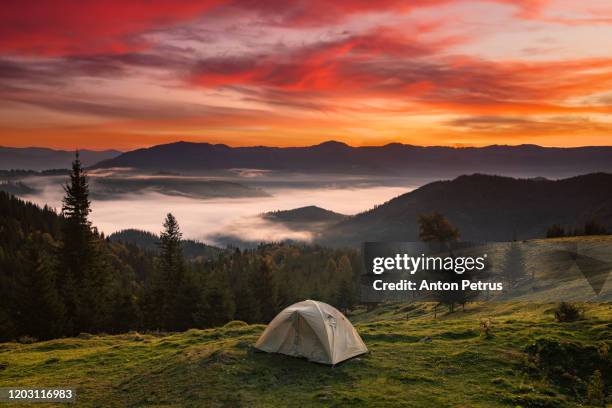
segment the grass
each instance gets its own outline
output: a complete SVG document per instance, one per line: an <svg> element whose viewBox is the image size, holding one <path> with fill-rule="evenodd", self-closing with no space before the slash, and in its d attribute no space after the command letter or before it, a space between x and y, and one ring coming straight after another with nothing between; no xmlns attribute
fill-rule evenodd
<svg viewBox="0 0 612 408"><path fill-rule="evenodd" d="M163 335L137 334L86 336L28 344L8 343L0 344L0 387L12 386L35 387L67 386L76 388L79 406L157 406L162 407L187 406L236 407L321 406L430 407L552 407L575 406L584 398L556 385L545 377L528 372L525 367L526 347L541 338L599 347L612 346L612 303L585 304L585 319L570 323L557 323L554 318L554 304L514 303L471 304L466 311L432 318L431 304L385 304L371 311L357 310L351 317L370 350L369 354L350 360L334 368L284 356L254 352L252 346L265 327L261 325L246 325L235 322L221 328ZM492 320L492 337L486 338L480 334L479 323L484 317Z"/></svg>

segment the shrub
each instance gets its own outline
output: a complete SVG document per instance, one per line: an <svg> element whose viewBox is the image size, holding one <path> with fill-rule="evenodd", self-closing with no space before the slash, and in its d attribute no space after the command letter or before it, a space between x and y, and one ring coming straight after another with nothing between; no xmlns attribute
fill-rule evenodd
<svg viewBox="0 0 612 408"><path fill-rule="evenodd" d="M224 325L223 327L226 328L236 328L248 326L248 325L246 322L238 320L232 320Z"/></svg>
<svg viewBox="0 0 612 408"><path fill-rule="evenodd" d="M19 337L17 341L22 344L31 344L36 342L39 340L31 336L26 335Z"/></svg>
<svg viewBox="0 0 612 408"><path fill-rule="evenodd" d="M544 377L552 384L557 386L560 391L566 394L587 396L589 387L596 388L592 386L598 381L595 372L599 371L602 382L603 395L609 394L610 390L603 381L603 379L612 378L612 366L608 357L602 355L601 348L594 345L590 345L578 342L562 342L552 339L540 338L526 348L526 358L524 364L525 368L529 373L538 377Z"/></svg>
<svg viewBox="0 0 612 408"><path fill-rule="evenodd" d="M587 400L588 404L601 407L605 406L605 400L604 387L601 372L597 369L591 377L589 382L587 386Z"/></svg>
<svg viewBox="0 0 612 408"><path fill-rule="evenodd" d="M560 225L558 224L554 224L547 229L546 236L548 238L563 237L565 236L565 232L564 228Z"/></svg>
<svg viewBox="0 0 612 408"><path fill-rule="evenodd" d="M487 319L482 319L480 322L480 333L483 338L488 339L493 337L492 330L493 321L489 318L485 318Z"/></svg>
<svg viewBox="0 0 612 408"><path fill-rule="evenodd" d="M561 302L555 310L555 319L559 322L572 322L577 320L582 317L582 312L580 308L576 305L571 303L565 302Z"/></svg>

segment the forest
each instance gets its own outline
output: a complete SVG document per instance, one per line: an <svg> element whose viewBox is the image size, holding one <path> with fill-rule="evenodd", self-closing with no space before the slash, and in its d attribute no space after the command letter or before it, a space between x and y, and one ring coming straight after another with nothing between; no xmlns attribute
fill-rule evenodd
<svg viewBox="0 0 612 408"><path fill-rule="evenodd" d="M358 283L362 267L358 251L349 249L332 249L316 246L280 243L261 244L256 249L242 250L235 248L207 251L205 256L185 257L179 221L170 213L161 221L158 248L143 248L132 243L106 237L93 226L89 219L91 211L88 178L77 155L66 186L62 208L59 213L46 206L42 208L0 191L0 341L16 340L41 340L88 333L119 333L133 330L146 331L176 331L217 326L232 320L240 320L250 323L266 323L287 305L306 298L315 298L329 303L344 311L356 304Z"/></svg>

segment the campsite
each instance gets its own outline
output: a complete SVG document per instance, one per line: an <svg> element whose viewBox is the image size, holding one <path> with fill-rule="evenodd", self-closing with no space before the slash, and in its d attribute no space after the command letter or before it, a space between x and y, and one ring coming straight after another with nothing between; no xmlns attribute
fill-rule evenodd
<svg viewBox="0 0 612 408"><path fill-rule="evenodd" d="M30 344L4 343L0 349L0 386L22 386L75 384L80 405L117 407L144 406L194 406L226 407L247 406L271 407L286 406L319 407L373 406L378 407L468 406L473 407L574 407L585 400L590 375L583 375L585 360L576 359L578 353L589 356L592 365L611 370L598 351L610 346L612 307L609 303L584 303L584 319L569 323L558 323L554 317L555 304L514 303L474 304L465 311L433 318L431 304L386 304L369 312L361 308L349 317L369 349L369 353L346 361L334 367L287 356L257 352L253 346L266 326L231 322L220 328L172 333L145 334L133 332L119 335L85 335ZM571 367L560 361L563 373L579 367L578 375L567 380L547 373L549 361L542 358L538 366L532 349L535 345L561 350ZM489 335L480 329L483 318L492 321Z"/></svg>

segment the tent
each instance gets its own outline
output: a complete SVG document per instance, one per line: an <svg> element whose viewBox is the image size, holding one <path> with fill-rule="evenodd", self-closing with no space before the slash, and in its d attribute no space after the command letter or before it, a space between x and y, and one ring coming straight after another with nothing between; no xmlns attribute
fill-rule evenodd
<svg viewBox="0 0 612 408"><path fill-rule="evenodd" d="M349 358L368 352L367 348L357 332L350 322L343 314L333 307L325 303L311 300L306 300L294 304L281 311L269 324L255 345L256 348L265 352L276 353L307 358L310 361L334 365Z"/></svg>

